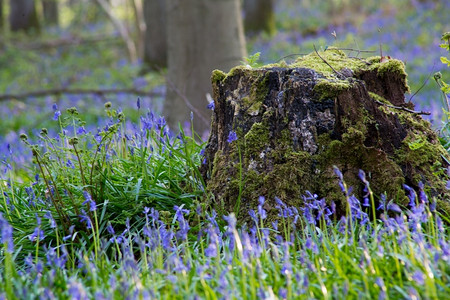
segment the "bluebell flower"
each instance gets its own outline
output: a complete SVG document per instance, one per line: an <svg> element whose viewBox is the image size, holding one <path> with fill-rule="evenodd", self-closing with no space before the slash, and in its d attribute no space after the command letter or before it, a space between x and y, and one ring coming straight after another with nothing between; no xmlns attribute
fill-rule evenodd
<svg viewBox="0 0 450 300"><path fill-rule="evenodd" d="M141 108L141 101L139 97L137 99L137 103L136 103L138 110Z"/></svg>
<svg viewBox="0 0 450 300"><path fill-rule="evenodd" d="M28 239L31 241L35 241L44 239L44 233L40 226L36 226L33 232L33 233L28 236Z"/></svg>
<svg viewBox="0 0 450 300"><path fill-rule="evenodd" d="M6 252L7 251L11 253L14 251L13 238L13 228L3 216L1 212L0 213L0 230L1 236L0 236L2 243L7 244Z"/></svg>
<svg viewBox="0 0 450 300"><path fill-rule="evenodd" d="M61 112L58 110L54 112L53 120L57 121L61 115Z"/></svg>
<svg viewBox="0 0 450 300"><path fill-rule="evenodd" d="M404 189L408 192L408 198L410 199L409 206L411 207L415 207L416 205L416 201L415 203L416 198L416 194L413 188L412 188L405 184L403 184Z"/></svg>
<svg viewBox="0 0 450 300"><path fill-rule="evenodd" d="M70 168L75 169L75 165L73 163L69 158L66 163L66 166Z"/></svg>
<svg viewBox="0 0 450 300"><path fill-rule="evenodd" d="M279 291L279 297L282 299L287 299L287 290L283 288L280 288Z"/></svg>
<svg viewBox="0 0 450 300"><path fill-rule="evenodd" d="M50 211L47 211L45 215L43 216L46 218L50 221L50 228L56 228L56 223Z"/></svg>
<svg viewBox="0 0 450 300"><path fill-rule="evenodd" d="M85 199L85 201L81 204L86 205L87 203L90 211L95 211L96 209L96 205L95 201L93 201L91 196L87 191L83 191L83 195Z"/></svg>
<svg viewBox="0 0 450 300"><path fill-rule="evenodd" d="M215 108L215 104L214 101L213 101L209 102L209 104L207 105L207 109L212 110L216 109Z"/></svg>
<svg viewBox="0 0 450 300"><path fill-rule="evenodd" d="M398 205L394 203L392 203L392 202L387 205L387 210L393 211L394 212L401 213L402 211Z"/></svg>
<svg viewBox="0 0 450 300"><path fill-rule="evenodd" d="M237 135L235 131L230 131L229 135L228 136L227 141L228 143L232 143L232 142L237 140L238 139Z"/></svg>
<svg viewBox="0 0 450 300"><path fill-rule="evenodd" d="M79 135L83 134L86 134L87 133L84 127L85 126L80 126L77 130L77 134L81 134Z"/></svg>
<svg viewBox="0 0 450 300"><path fill-rule="evenodd" d="M157 125L156 123L158 129L159 129L163 128L166 124L165 118L162 116L158 118L157 123Z"/></svg>
<svg viewBox="0 0 450 300"><path fill-rule="evenodd" d="M68 293L69 299L76 300L87 300L88 298L86 291L84 289L83 285L75 280L73 277L69 282L67 291Z"/></svg>
<svg viewBox="0 0 450 300"><path fill-rule="evenodd" d="M87 229L91 229L92 228L92 224L91 220L87 215L84 209L81 210L81 215L79 215L80 220L81 222L86 224L87 228Z"/></svg>

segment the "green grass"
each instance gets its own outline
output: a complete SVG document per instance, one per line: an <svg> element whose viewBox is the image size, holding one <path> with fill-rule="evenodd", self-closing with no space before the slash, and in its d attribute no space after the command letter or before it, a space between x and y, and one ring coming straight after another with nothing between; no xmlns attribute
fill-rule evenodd
<svg viewBox="0 0 450 300"><path fill-rule="evenodd" d="M256 213L252 214L253 222L245 227L236 227L234 216L230 214L225 220L204 203L209 201L198 168L201 163L202 146L191 136L170 137L161 118L146 113L135 128L127 128L124 115L108 105L106 111L110 119L98 133L86 133L78 131L82 123L75 109L62 113L57 121L61 124L60 134L52 138L43 129L37 144L31 144L26 136L21 137L34 153L34 167L30 170L29 181L18 183L8 179L7 172L0 183L2 195L0 200L2 245L0 252L0 294L10 299L35 298L39 296L78 299L98 297L108 299L137 298L181 299L198 297L208 299L236 298L243 299L269 298L380 299L410 298L416 295L430 299L443 299L450 291L450 249L447 225L433 207L433 199L427 199L421 194L411 211L396 213L395 208L387 204L381 219L368 220L365 216L376 207L363 207L353 195L348 195L349 207L347 217L332 221L331 208L312 195L305 197L305 208L295 208L279 203L280 215L285 215L276 225L266 221L262 198ZM31 174L40 174L37 181Z"/></svg>

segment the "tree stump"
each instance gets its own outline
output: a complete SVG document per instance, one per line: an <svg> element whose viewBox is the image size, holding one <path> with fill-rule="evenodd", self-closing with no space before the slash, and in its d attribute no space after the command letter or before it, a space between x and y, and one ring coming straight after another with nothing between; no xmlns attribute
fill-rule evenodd
<svg viewBox="0 0 450 300"><path fill-rule="evenodd" d="M257 208L259 195L266 198L265 207L269 215L275 216L278 212L273 198L278 197L288 205L301 206L304 193L308 191L337 204L337 214L345 214L345 200L334 171L334 166L340 168L347 186L353 186L353 192L360 200L365 186L358 177L359 169L366 171L366 177L375 196L386 192L387 197L402 207L407 207L409 200L403 186L405 184L417 190L421 181L426 192L438 199L437 208L450 214L449 192L446 187L450 157L440 143L437 135L426 121L415 111L412 103L405 101L405 93L409 90L403 63L394 59L380 61L380 56L364 59L350 58L337 48L300 57L295 63L287 66L285 62L256 69L246 66L240 66L233 69L227 74L217 70L212 74L213 96L215 105L210 136L205 151L204 163L201 169L207 184L207 190L213 194L215 208L237 213L240 220L246 220L249 209ZM237 139L230 138L235 131Z"/></svg>

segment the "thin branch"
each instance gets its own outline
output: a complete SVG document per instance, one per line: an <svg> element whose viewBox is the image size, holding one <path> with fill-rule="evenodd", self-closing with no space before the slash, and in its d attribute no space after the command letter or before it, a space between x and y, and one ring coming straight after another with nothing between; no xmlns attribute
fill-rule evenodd
<svg viewBox="0 0 450 300"><path fill-rule="evenodd" d="M408 102L411 102L414 97L415 96L423 89L428 82L431 76L434 72L435 67L436 63L434 63L432 70L424 82L419 88L410 98Z"/></svg>
<svg viewBox="0 0 450 300"><path fill-rule="evenodd" d="M78 89L60 88L58 89L40 90L22 93L16 94L0 94L0 101L13 100L11 99L22 100L33 97L42 97L54 95L67 94L93 94L101 96L107 94L132 94L140 96L163 96L163 94L155 92L150 91L146 91L132 88L121 88L99 89Z"/></svg>
<svg viewBox="0 0 450 300"><path fill-rule="evenodd" d="M130 57L131 62L136 62L138 58L137 56L137 52L136 47L130 35L128 30L124 24L113 14L112 9L109 3L105 0L95 0L102 9L104 10L108 17L119 32L120 35L126 44Z"/></svg>
<svg viewBox="0 0 450 300"><path fill-rule="evenodd" d="M432 114L430 112L420 111L415 111L404 107L391 105L387 104L372 98L374 101L376 103L380 105L381 105L392 108L405 111L408 112L421 115L428 115Z"/></svg>
<svg viewBox="0 0 450 300"><path fill-rule="evenodd" d="M374 53L377 51L375 50L364 50L348 48L336 48L334 49L345 51L351 51L359 53L357 54L362 53Z"/></svg>
<svg viewBox="0 0 450 300"><path fill-rule="evenodd" d="M325 63L337 74L340 79L345 79L345 76L339 72L334 69L324 58L322 58L318 52L314 44L313 47L316 53L321 60Z"/></svg>

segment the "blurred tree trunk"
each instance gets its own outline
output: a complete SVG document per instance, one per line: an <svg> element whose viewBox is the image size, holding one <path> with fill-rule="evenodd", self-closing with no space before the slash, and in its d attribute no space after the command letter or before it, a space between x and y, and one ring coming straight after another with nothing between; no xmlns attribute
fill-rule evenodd
<svg viewBox="0 0 450 300"><path fill-rule="evenodd" d="M0 28L1 30L4 26L3 8L3 0L0 0Z"/></svg>
<svg viewBox="0 0 450 300"><path fill-rule="evenodd" d="M212 93L211 82L211 74L214 69L219 69L226 71L239 64L246 54L245 41L239 0L167 0L167 41L168 53L167 95L164 105L163 112L172 130L177 130L179 123L183 123L189 120L190 111L194 116L194 130L200 135L210 128L211 113L206 107L208 103L206 93Z"/></svg>
<svg viewBox="0 0 450 300"><path fill-rule="evenodd" d="M275 30L275 25L274 0L243 0L243 8L245 16L244 20L244 24L245 32L250 34L254 34L263 31L269 34L273 34Z"/></svg>
<svg viewBox="0 0 450 300"><path fill-rule="evenodd" d="M59 23L59 19L58 4L57 0L42 0L42 6L43 10L44 20L47 25L58 25Z"/></svg>
<svg viewBox="0 0 450 300"><path fill-rule="evenodd" d="M130 0L133 11L134 17L134 22L135 32L136 30L135 38L137 53L138 57L140 58L144 57L145 34L146 28L144 17L143 6L142 0ZM145 0L143 1L146 2Z"/></svg>
<svg viewBox="0 0 450 300"><path fill-rule="evenodd" d="M34 0L10 0L10 16L9 14L10 29L13 31L18 31L23 30L29 33L34 32L40 32L40 26L37 14Z"/></svg>
<svg viewBox="0 0 450 300"><path fill-rule="evenodd" d="M167 57L166 18L166 0L144 0L144 6L143 4L144 17L146 25L144 48L144 61L146 65L152 69L158 69L167 67Z"/></svg>

